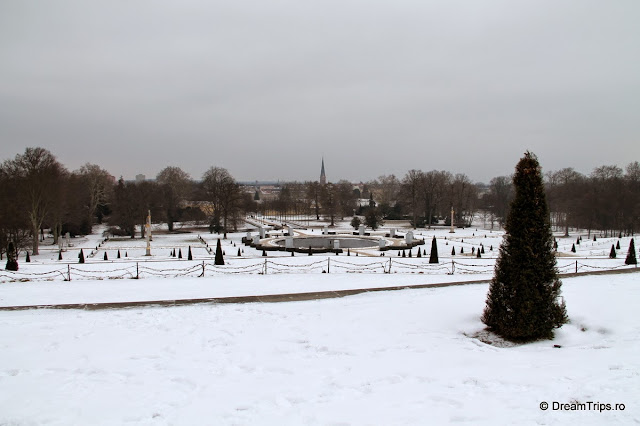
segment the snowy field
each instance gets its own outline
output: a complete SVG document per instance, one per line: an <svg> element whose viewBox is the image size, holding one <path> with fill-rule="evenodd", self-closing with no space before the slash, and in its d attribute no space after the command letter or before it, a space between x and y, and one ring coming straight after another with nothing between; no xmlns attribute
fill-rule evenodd
<svg viewBox="0 0 640 426"><path fill-rule="evenodd" d="M108 280L140 278L145 279L247 274L355 273L374 274L419 274L443 276L447 275L492 274L503 235L502 231L474 228L458 229L451 235L448 228L418 229L414 233L416 239L425 240L426 244L404 251L392 250L382 253L376 249L355 249L337 256L330 254L309 256L298 253L293 257L285 251L270 251L266 253L241 243L246 232L230 233L227 240L221 239L226 264L220 268L213 263L216 243L220 236L193 229L189 232L168 233L160 226L156 229L151 246L152 256L145 256L146 242L139 238L111 237L107 241L101 232L105 229L96 226L96 234L70 239L71 246L65 248L59 261L59 249L48 240L41 245L41 254L31 257L31 263L25 262L26 255L19 256L20 270L16 272L0 271L0 282L64 281ZM624 261L631 238L598 237L595 242L583 232L565 238L557 234L558 250L558 268L561 273L584 272L625 268ZM432 237L437 239L439 264L428 264ZM316 226L295 230L297 235L321 235L321 221ZM331 229L339 233L350 233L354 230L349 227L346 220ZM620 244L616 259L609 259L610 246ZM389 225L371 234L383 237L394 225ZM78 258L81 248L85 257L85 263L79 265ZM401 236L408 228L396 228ZM583 240L577 245L577 236L583 234ZM475 257L478 250L484 251L481 258ZM281 235L283 231L272 231L271 235ZM193 257L192 262L187 259L190 250ZM248 228L255 236L256 228ZM576 253L570 251L575 243ZM422 258L416 257L420 250Z"/></svg>
<svg viewBox="0 0 640 426"><path fill-rule="evenodd" d="M215 304L99 310L95 311L39 309L0 312L0 425L122 425L287 425L562 424L638 424L640 416L636 401L640 399L640 323L636 311L640 301L639 273L563 278L563 292L571 322L558 331L554 340L513 347L490 346L477 338L484 328L480 320L488 284L369 293L345 298L281 303ZM491 279L503 232L479 229L418 229L414 235L428 243L420 248L427 257L397 251L355 250L349 256L266 253L240 244L246 232L233 233L222 242L226 266L213 266L213 250L219 236L197 231L170 234L156 228L150 257L145 256L144 239L104 238L98 226L96 234L72 239L60 261L57 247L46 240L29 264L21 254L19 272L0 271L0 308L14 306L170 300L283 294L473 281ZM635 268L623 265L630 238L587 238L586 232L575 253L570 250L579 233L565 239L558 233L558 269L564 273ZM436 236L440 263L429 265L430 240ZM585 404L587 411L558 410L558 404ZM320 235L319 224L295 231L301 235ZM620 242L617 259L609 259L610 247ZM347 222L340 222L335 231L351 232ZM480 260L471 253L483 247L485 251ZM78 264L79 249L85 253L86 263ZM382 236L396 223L377 231ZM547 410L539 409L542 402L550 404ZM186 259L190 247L194 260ZM175 249L182 259L170 256Z"/></svg>
<svg viewBox="0 0 640 426"><path fill-rule="evenodd" d="M374 293L338 299L268 304L211 305L94 311L70 310L36 310L0 312L0 425L119 425L123 424L176 425L320 425L529 424L533 425L570 424L636 424L640 422L640 322L636 313L640 298L638 273L617 275L565 278L563 288L571 321L558 331L555 340L507 348L488 345L470 336L484 328L480 320L488 286L484 284L433 289ZM624 404L624 411L555 411L553 403L577 403ZM304 275L305 283L314 284L328 275ZM55 283L42 283L47 291L55 293ZM548 411L539 409L541 402L549 403ZM243 276L237 279L252 280L257 277Z"/></svg>

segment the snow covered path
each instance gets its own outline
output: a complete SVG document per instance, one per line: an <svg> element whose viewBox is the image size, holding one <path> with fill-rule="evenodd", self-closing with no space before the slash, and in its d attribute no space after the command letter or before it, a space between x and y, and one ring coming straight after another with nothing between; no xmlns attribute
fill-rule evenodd
<svg viewBox="0 0 640 426"><path fill-rule="evenodd" d="M389 287L467 281L476 281L490 278L489 274L454 275L364 274L282 274L278 275L242 275L199 278L155 278L136 280L130 280L25 282L7 283L0 284L0 307L12 306L107 303L170 300L195 299L268 295L358 289L374 287Z"/></svg>
<svg viewBox="0 0 640 426"><path fill-rule="evenodd" d="M276 304L211 305L98 311L52 310L0 312L0 424L195 425L259 424L264 425L412 425L457 423L479 425L510 424L630 424L640 422L640 358L640 322L637 315L640 291L636 274L565 278L563 288L571 322L558 331L556 339L512 348L496 348L466 336L484 328L479 320L488 286L480 285L366 294L346 298ZM553 411L553 402L625 404L625 411ZM551 406L546 412L539 408L543 400Z"/></svg>

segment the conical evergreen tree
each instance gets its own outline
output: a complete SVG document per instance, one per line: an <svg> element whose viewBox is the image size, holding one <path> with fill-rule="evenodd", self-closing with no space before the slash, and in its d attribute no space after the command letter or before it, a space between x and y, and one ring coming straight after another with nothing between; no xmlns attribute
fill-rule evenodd
<svg viewBox="0 0 640 426"><path fill-rule="evenodd" d="M223 265L225 264L222 250L221 245L220 239L217 240L217 241L215 257L214 264L217 265Z"/></svg>
<svg viewBox="0 0 640 426"><path fill-rule="evenodd" d="M16 255L16 250L13 241L8 242L7 251L7 262L5 268L6 270L13 271L18 271L19 267Z"/></svg>
<svg viewBox="0 0 640 426"><path fill-rule="evenodd" d="M188 249L188 260L193 260L192 252L191 250L191 246L189 246Z"/></svg>
<svg viewBox="0 0 640 426"><path fill-rule="evenodd" d="M620 246L620 241L617 241L616 248L618 251L621 247Z"/></svg>
<svg viewBox="0 0 640 426"><path fill-rule="evenodd" d="M178 254L178 258L181 259L182 259L182 254L181 249L180 247Z"/></svg>
<svg viewBox="0 0 640 426"><path fill-rule="evenodd" d="M418 248L416 257L420 258L422 257L421 255L422 251L419 249Z"/></svg>
<svg viewBox="0 0 640 426"><path fill-rule="evenodd" d="M481 258L481 254L480 250L477 250L476 258Z"/></svg>
<svg viewBox="0 0 640 426"><path fill-rule="evenodd" d="M237 256L240 257L241 255L241 250L242 249L238 248Z"/></svg>
<svg viewBox="0 0 640 426"><path fill-rule="evenodd" d="M412 250L410 250L408 256L409 257L411 258L412 256Z"/></svg>
<svg viewBox="0 0 640 426"><path fill-rule="evenodd" d="M30 263L31 261L29 252L27 250L25 262Z"/></svg>
<svg viewBox="0 0 640 426"><path fill-rule="evenodd" d="M575 244L572 244L571 252L576 253L576 251Z"/></svg>
<svg viewBox="0 0 640 426"><path fill-rule="evenodd" d="M63 260L62 253L61 249L60 251L59 249L59 255L58 260Z"/></svg>
<svg viewBox="0 0 640 426"><path fill-rule="evenodd" d="M265 257L267 256L266 252L264 249L262 252L262 256Z"/></svg>
<svg viewBox="0 0 640 426"><path fill-rule="evenodd" d="M460 253L463 254L464 254L464 247L461 247L460 249Z"/></svg>
<svg viewBox="0 0 640 426"><path fill-rule="evenodd" d="M627 256L625 260L625 264L628 265L635 265L637 264L637 260L635 250L635 245L633 237L630 242L629 250Z"/></svg>
<svg viewBox="0 0 640 426"><path fill-rule="evenodd" d="M454 256L456 255L455 248L455 246L452 247L451 255Z"/></svg>
<svg viewBox="0 0 640 426"><path fill-rule="evenodd" d="M403 258L406 257L406 253L404 249L402 252L402 256Z"/></svg>
<svg viewBox="0 0 640 426"><path fill-rule="evenodd" d="M609 258L614 259L615 259L617 255L616 254L615 246L612 244L609 256Z"/></svg>
<svg viewBox="0 0 640 426"><path fill-rule="evenodd" d="M121 254L119 249L118 248L117 254L117 258L119 259L121 258Z"/></svg>
<svg viewBox="0 0 640 426"><path fill-rule="evenodd" d="M105 250L104 256L104 260L106 261L108 260L108 256L106 251Z"/></svg>
<svg viewBox="0 0 640 426"><path fill-rule="evenodd" d="M435 264L439 263L438 254L437 244L435 236L434 236L432 240L431 250L430 255L429 263L431 264ZM452 250L452 254L455 254L454 250L453 252Z"/></svg>
<svg viewBox="0 0 640 426"><path fill-rule="evenodd" d="M504 241L500 248L494 276L491 282L482 321L493 331L504 338L514 341L527 341L552 338L554 329L567 322L566 307L558 302L561 285L558 275L554 253L549 214L540 167L535 155L527 152L517 165L514 177L515 197L511 204L510 211L506 220Z"/></svg>
<svg viewBox="0 0 640 426"><path fill-rule="evenodd" d="M85 258L83 253L83 249L81 249L78 258L79 256L79 263L83 264L84 262L85 264Z"/></svg>

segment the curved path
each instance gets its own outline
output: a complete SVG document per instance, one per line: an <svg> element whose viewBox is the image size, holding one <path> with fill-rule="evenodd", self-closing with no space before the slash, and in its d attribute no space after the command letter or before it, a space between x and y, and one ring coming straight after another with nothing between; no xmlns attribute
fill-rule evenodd
<svg viewBox="0 0 640 426"><path fill-rule="evenodd" d="M478 280L424 284L340 290L299 293L288 293L284 294L205 298L165 300L119 302L62 304L7 306L0 307L0 311L8 311L38 309L78 309L91 310L114 309L161 306L162 307L201 304L242 303L272 303L314 300L336 298L372 292L446 287L490 283L489 279ZM640 273L640 269L628 269L559 274L563 278L592 275Z"/></svg>

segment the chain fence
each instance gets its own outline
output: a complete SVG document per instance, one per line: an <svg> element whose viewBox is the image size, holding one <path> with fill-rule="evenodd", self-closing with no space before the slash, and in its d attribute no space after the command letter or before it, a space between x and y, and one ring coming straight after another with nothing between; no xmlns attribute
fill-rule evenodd
<svg viewBox="0 0 640 426"><path fill-rule="evenodd" d="M245 259L241 262L229 262L225 265L217 265L212 261L175 261L170 263L185 264L181 267L162 267L152 262L131 262L129 266L119 267L122 263L100 264L102 263L69 264L50 269L46 268L52 265L36 265L30 266L21 271L0 271L0 282L59 281L164 278L195 277L211 277L221 275L240 275L245 274L264 275L268 274L359 273L452 275L456 274L492 274L495 266L495 259L471 261L445 260L438 263L429 263L427 259L385 258L374 261L364 258L359 261L350 261L330 256L323 259L310 261L289 261L287 257L267 258L260 260ZM564 261L558 260L557 267L559 274L625 269L636 267L634 265L625 265L622 260L611 260L597 259L590 262L586 260Z"/></svg>

